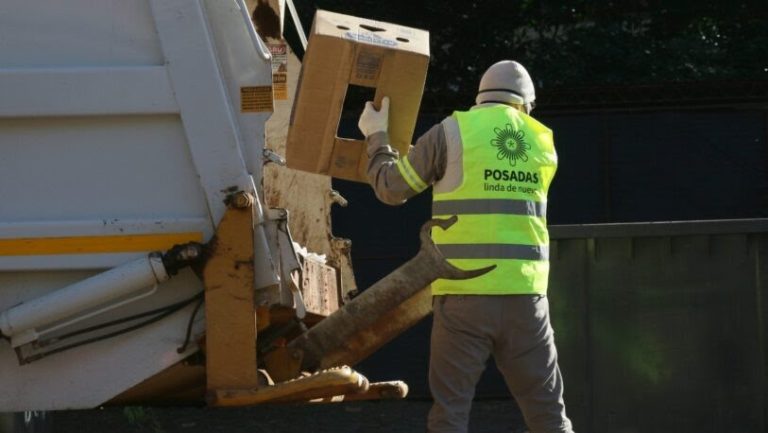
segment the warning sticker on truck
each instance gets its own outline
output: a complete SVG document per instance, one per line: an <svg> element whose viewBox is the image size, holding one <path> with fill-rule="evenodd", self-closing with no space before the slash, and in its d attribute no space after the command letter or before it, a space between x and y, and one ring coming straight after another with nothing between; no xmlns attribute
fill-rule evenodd
<svg viewBox="0 0 768 433"><path fill-rule="evenodd" d="M271 43L268 45L272 56L272 69L274 100L286 100L289 98L288 91L287 77L288 59L288 48L286 42L282 42L278 43Z"/></svg>
<svg viewBox="0 0 768 433"><path fill-rule="evenodd" d="M249 86L240 88L241 112L246 113L265 112L269 112L273 111L273 97L272 86Z"/></svg>

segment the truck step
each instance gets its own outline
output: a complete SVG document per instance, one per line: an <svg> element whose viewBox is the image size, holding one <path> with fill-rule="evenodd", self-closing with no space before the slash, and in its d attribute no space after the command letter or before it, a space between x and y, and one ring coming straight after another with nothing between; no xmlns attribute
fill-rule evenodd
<svg viewBox="0 0 768 433"><path fill-rule="evenodd" d="M217 389L208 391L207 399L210 406L245 406L266 403L279 403L333 400L333 397L359 394L368 392L370 387L368 379L358 372L347 366L343 366L325 370L287 381L256 389Z"/></svg>

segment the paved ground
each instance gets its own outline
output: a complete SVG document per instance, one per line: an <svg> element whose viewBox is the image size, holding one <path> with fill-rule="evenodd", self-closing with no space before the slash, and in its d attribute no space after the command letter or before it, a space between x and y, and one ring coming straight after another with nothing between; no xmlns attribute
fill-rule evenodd
<svg viewBox="0 0 768 433"><path fill-rule="evenodd" d="M108 408L97 410L56 412L53 419L56 433L73 433L94 432L127 433L145 432L158 433L224 433L420 433L425 431L425 419L431 402L423 400L338 403L329 405L289 405L259 406L247 408ZM476 402L473 407L470 433L518 433L524 430L519 412L510 400L486 400Z"/></svg>

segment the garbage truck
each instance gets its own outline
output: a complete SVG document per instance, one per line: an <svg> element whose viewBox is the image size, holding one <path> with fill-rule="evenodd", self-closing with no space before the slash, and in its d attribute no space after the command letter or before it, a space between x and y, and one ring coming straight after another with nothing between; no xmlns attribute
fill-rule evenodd
<svg viewBox="0 0 768 433"><path fill-rule="evenodd" d="M292 172L282 164L291 97L276 97L272 53L252 22L255 16L282 16L285 3L235 0L131 0L38 2L7 0L0 7L0 412L31 414L40 411L99 407L106 404L203 403L214 406L250 405L266 402L402 398L408 386L400 381L372 382L351 367L430 312L428 284L436 278L469 278L483 271L466 272L450 267L431 243L427 231L433 227L449 228L451 221L430 221L422 231L422 249L416 257L357 297L349 261L350 241L331 235L328 208L344 202L325 176ZM298 63L294 57L280 59L292 69L288 82L291 95L295 91ZM254 14L254 7L273 7L273 14Z"/></svg>

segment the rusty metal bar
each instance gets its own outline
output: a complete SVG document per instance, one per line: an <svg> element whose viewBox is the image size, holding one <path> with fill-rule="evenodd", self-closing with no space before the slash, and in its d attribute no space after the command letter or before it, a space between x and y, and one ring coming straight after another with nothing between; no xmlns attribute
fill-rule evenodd
<svg viewBox="0 0 768 433"><path fill-rule="evenodd" d="M415 257L372 286L343 307L296 339L289 343L288 348L294 356L302 359L301 368L310 371L340 365L354 365L417 322L431 311L429 285L438 278L453 279L470 279L491 271L495 266L469 271L458 269L447 262L430 238L429 232L432 227L447 229L457 221L457 216L445 220L433 219L424 224L420 232L421 248Z"/></svg>

